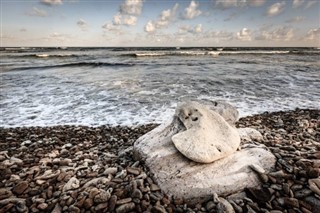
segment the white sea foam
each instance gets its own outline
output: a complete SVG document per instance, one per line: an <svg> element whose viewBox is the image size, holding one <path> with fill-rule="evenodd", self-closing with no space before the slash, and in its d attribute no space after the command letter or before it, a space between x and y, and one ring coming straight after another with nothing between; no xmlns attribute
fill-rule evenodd
<svg viewBox="0 0 320 213"><path fill-rule="evenodd" d="M106 124L111 125L136 125L148 123L160 123L167 122L173 114L177 103L187 100L196 99L225 100L236 106L242 116L250 115L267 111L274 111L298 108L319 108L320 92L319 86L320 82L318 55L311 55L307 57L296 55L286 54L287 51L251 51L258 53L250 55L235 54L231 57L220 57L224 53L233 51L184 50L180 50L142 51L137 53L180 54L179 57L134 58L121 53L116 52L114 56L104 57L104 52L99 52L98 56L89 51L87 55L95 56L96 60L84 58L75 58L79 66L64 67L54 66L74 59L48 56L48 60L29 58L22 60L13 53L6 59L5 63L10 63L19 67L31 65L43 66L43 69L29 69L25 71L10 71L2 73L0 108L0 126L8 127L21 126L47 126L69 124L97 126ZM80 64L114 64L120 62L127 64L133 64L133 66L84 66ZM64 52L60 50L41 54L55 55L64 54L77 54L73 52ZM219 53L218 57L213 60L211 56ZM284 53L284 57L279 58L276 54ZM78 55L84 56L81 50ZM265 52L271 53L265 56Z"/></svg>

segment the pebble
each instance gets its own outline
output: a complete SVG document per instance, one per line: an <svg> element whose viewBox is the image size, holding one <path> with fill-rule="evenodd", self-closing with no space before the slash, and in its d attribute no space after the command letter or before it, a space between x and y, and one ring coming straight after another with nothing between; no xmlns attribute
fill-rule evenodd
<svg viewBox="0 0 320 213"><path fill-rule="evenodd" d="M123 204L116 208L116 213L124 213L129 212L135 208L135 204L132 202L127 203Z"/></svg>
<svg viewBox="0 0 320 213"><path fill-rule="evenodd" d="M29 184L27 181L23 181L19 182L13 189L13 192L16 194L21 194L28 188Z"/></svg>
<svg viewBox="0 0 320 213"><path fill-rule="evenodd" d="M38 127L0 128L0 137L5 143L0 147L7 151L0 151L0 211L10 212L79 212L83 211L110 212L200 212L212 211L223 212L306 212L320 212L319 188L320 158L317 135L319 131L319 110L297 110L289 112L277 112L245 117L240 119L238 125L245 127L252 125L265 137L260 142L265 144L277 157L276 171L268 174L263 170L253 164L251 168L257 173L262 182L261 188L253 188L247 189L242 198L227 199L216 194L200 203L196 203L192 206L188 205L186 201L181 198L172 199L162 193L160 187L152 181L152 175L142 162L132 160L132 144L136 139L157 125L146 125L138 128L112 127L105 126L97 127L72 126ZM29 141L24 144L19 144L17 149L14 141ZM305 128L299 127L299 120L309 127Z"/></svg>

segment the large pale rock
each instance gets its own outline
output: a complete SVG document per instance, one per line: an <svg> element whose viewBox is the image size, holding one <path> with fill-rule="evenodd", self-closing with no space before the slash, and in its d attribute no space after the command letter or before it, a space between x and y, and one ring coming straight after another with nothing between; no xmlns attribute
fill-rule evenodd
<svg viewBox="0 0 320 213"><path fill-rule="evenodd" d="M219 114L211 110L207 106L193 102L186 102L178 107L176 111L175 117L182 123L186 130L178 133L172 136L172 140L176 148L186 157L196 162L205 163L210 163L216 160L227 156L236 151L240 144L240 138L239 134L235 128L230 126Z"/></svg>
<svg viewBox="0 0 320 213"><path fill-rule="evenodd" d="M173 121L162 125L141 137L135 142L133 151L135 159L144 161L154 176L155 180L163 191L170 196L180 197L190 201L196 202L201 199L216 193L220 196L229 195L240 192L247 187L257 187L260 183L259 178L251 168L262 168L266 173L273 169L276 160L272 153L265 148L257 147L244 148L212 163L208 164L198 163L191 160L182 155L175 146L172 141L172 137L186 130L185 124L181 122L178 116L174 116Z"/></svg>
<svg viewBox="0 0 320 213"><path fill-rule="evenodd" d="M209 109L216 112L224 118L229 124L233 126L238 121L239 117L239 113L237 109L232 105L224 101L218 100L198 100L196 101L208 107L209 107Z"/></svg>

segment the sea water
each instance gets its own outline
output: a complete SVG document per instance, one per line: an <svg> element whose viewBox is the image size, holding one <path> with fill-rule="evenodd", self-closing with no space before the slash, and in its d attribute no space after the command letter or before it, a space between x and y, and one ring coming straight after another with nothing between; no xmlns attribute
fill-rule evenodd
<svg viewBox="0 0 320 213"><path fill-rule="evenodd" d="M245 116L268 111L290 110L296 108L320 108L320 50L315 48L201 48L1 48L0 121L0 126L5 127L28 126L45 126L71 124L96 126L101 125L136 125L150 123L161 123L169 119L173 114L178 103L186 100L197 99L222 100L232 103L239 111L241 116Z"/></svg>

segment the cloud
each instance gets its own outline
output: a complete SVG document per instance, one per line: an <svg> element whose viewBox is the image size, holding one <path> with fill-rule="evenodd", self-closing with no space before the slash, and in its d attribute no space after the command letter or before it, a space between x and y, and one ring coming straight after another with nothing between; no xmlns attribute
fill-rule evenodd
<svg viewBox="0 0 320 213"><path fill-rule="evenodd" d="M27 29L26 28L22 28L18 31L23 32L27 32Z"/></svg>
<svg viewBox="0 0 320 213"><path fill-rule="evenodd" d="M116 25L121 25L122 24L122 20L120 19L122 19L122 15L120 13L116 14L113 18L113 24Z"/></svg>
<svg viewBox="0 0 320 213"><path fill-rule="evenodd" d="M80 19L77 23L78 27L83 31L87 31L88 30L88 26L87 22L82 19Z"/></svg>
<svg viewBox="0 0 320 213"><path fill-rule="evenodd" d="M268 30L261 30L257 35L255 38L257 40L261 40L278 41L289 41L293 39L294 35L293 29L283 26L284 27L279 27L272 30L266 31Z"/></svg>
<svg viewBox="0 0 320 213"><path fill-rule="evenodd" d="M280 2L274 4L269 7L267 11L267 15L270 16L274 16L278 15L284 11L284 7L286 3L284 1L280 3Z"/></svg>
<svg viewBox="0 0 320 213"><path fill-rule="evenodd" d="M165 10L162 11L159 16L157 20L153 21L152 20L148 21L146 25L145 26L145 32L149 32L149 33L153 32L158 29L168 27L170 23L174 20L176 16L176 12L179 6L179 5L177 2L172 8Z"/></svg>
<svg viewBox="0 0 320 213"><path fill-rule="evenodd" d="M307 33L305 37L305 40L313 40L318 41L318 47L320 43L320 28L316 28L314 29L310 29Z"/></svg>
<svg viewBox="0 0 320 213"><path fill-rule="evenodd" d="M307 2L307 6L306 4L305 9L307 9L318 3L318 1L316 0L310 0Z"/></svg>
<svg viewBox="0 0 320 213"><path fill-rule="evenodd" d="M238 5L238 1L236 0L217 0L215 4L217 6L223 9L225 9L233 7L237 7Z"/></svg>
<svg viewBox="0 0 320 213"><path fill-rule="evenodd" d="M304 0L293 0L292 5L293 8L299 8L304 2Z"/></svg>
<svg viewBox="0 0 320 213"><path fill-rule="evenodd" d="M132 26L136 25L137 21L137 17L135 16L126 16L125 18L124 16L123 24L128 26Z"/></svg>
<svg viewBox="0 0 320 213"><path fill-rule="evenodd" d="M295 23L300 22L305 20L306 18L302 16L298 16L294 17L290 19L286 20L286 23Z"/></svg>
<svg viewBox="0 0 320 213"><path fill-rule="evenodd" d="M182 15L183 18L186 19L192 19L202 14L202 11L201 11L197 9L199 5L200 4L192 0L190 3L189 7L185 8L185 12Z"/></svg>
<svg viewBox="0 0 320 213"><path fill-rule="evenodd" d="M34 8L33 6L32 11L28 12L27 15L32 16L44 17L48 16L46 11L45 10L41 10L35 7Z"/></svg>
<svg viewBox="0 0 320 213"><path fill-rule="evenodd" d="M156 29L155 25L152 21L148 21L144 28L145 32L151 33L155 31Z"/></svg>
<svg viewBox="0 0 320 213"><path fill-rule="evenodd" d="M45 5L50 6L57 5L61 5L63 2L63 0L41 0L40 2Z"/></svg>
<svg viewBox="0 0 320 213"><path fill-rule="evenodd" d="M121 10L119 10L121 14L131 15L138 16L141 14L143 5L143 0L125 0L125 2L121 4L120 9Z"/></svg>
<svg viewBox="0 0 320 213"><path fill-rule="evenodd" d="M252 40L251 35L251 31L249 29L245 28L242 29L238 32L237 32L236 36L237 34L237 39L241 40L242 41L250 41Z"/></svg>
<svg viewBox="0 0 320 213"><path fill-rule="evenodd" d="M259 7L265 4L266 0L216 0L215 5L220 8L223 9L228 9L234 7L241 7L248 6L255 7Z"/></svg>
<svg viewBox="0 0 320 213"><path fill-rule="evenodd" d="M121 29L121 25L130 26L134 26L137 24L138 18L141 15L143 6L143 0L126 0L120 5L119 10L119 12L115 15L113 17L112 23L108 23L102 26L102 28L103 28L110 31L118 31Z"/></svg>
<svg viewBox="0 0 320 213"><path fill-rule="evenodd" d="M248 0L246 1L248 5L255 7L259 7L265 4L266 0Z"/></svg>
<svg viewBox="0 0 320 213"><path fill-rule="evenodd" d="M120 31L121 30L120 26L112 24L113 23L107 23L103 25L102 28L106 30L113 31Z"/></svg>
<svg viewBox="0 0 320 213"><path fill-rule="evenodd" d="M234 33L225 31L212 31L214 32L210 32L207 36L206 34L206 37L213 38L215 42L219 43L225 41L229 41L233 40L234 36Z"/></svg>
<svg viewBox="0 0 320 213"><path fill-rule="evenodd" d="M156 20L156 25L159 27L165 26L164 27L168 26L171 21L175 18L177 9L178 9L179 5L177 2L173 7L173 8L162 11L157 21Z"/></svg>
<svg viewBox="0 0 320 213"><path fill-rule="evenodd" d="M185 25L180 27L178 31L179 36L180 35L184 35L189 33L192 34L198 34L202 32L203 31L202 24L199 24L193 27L189 25Z"/></svg>

